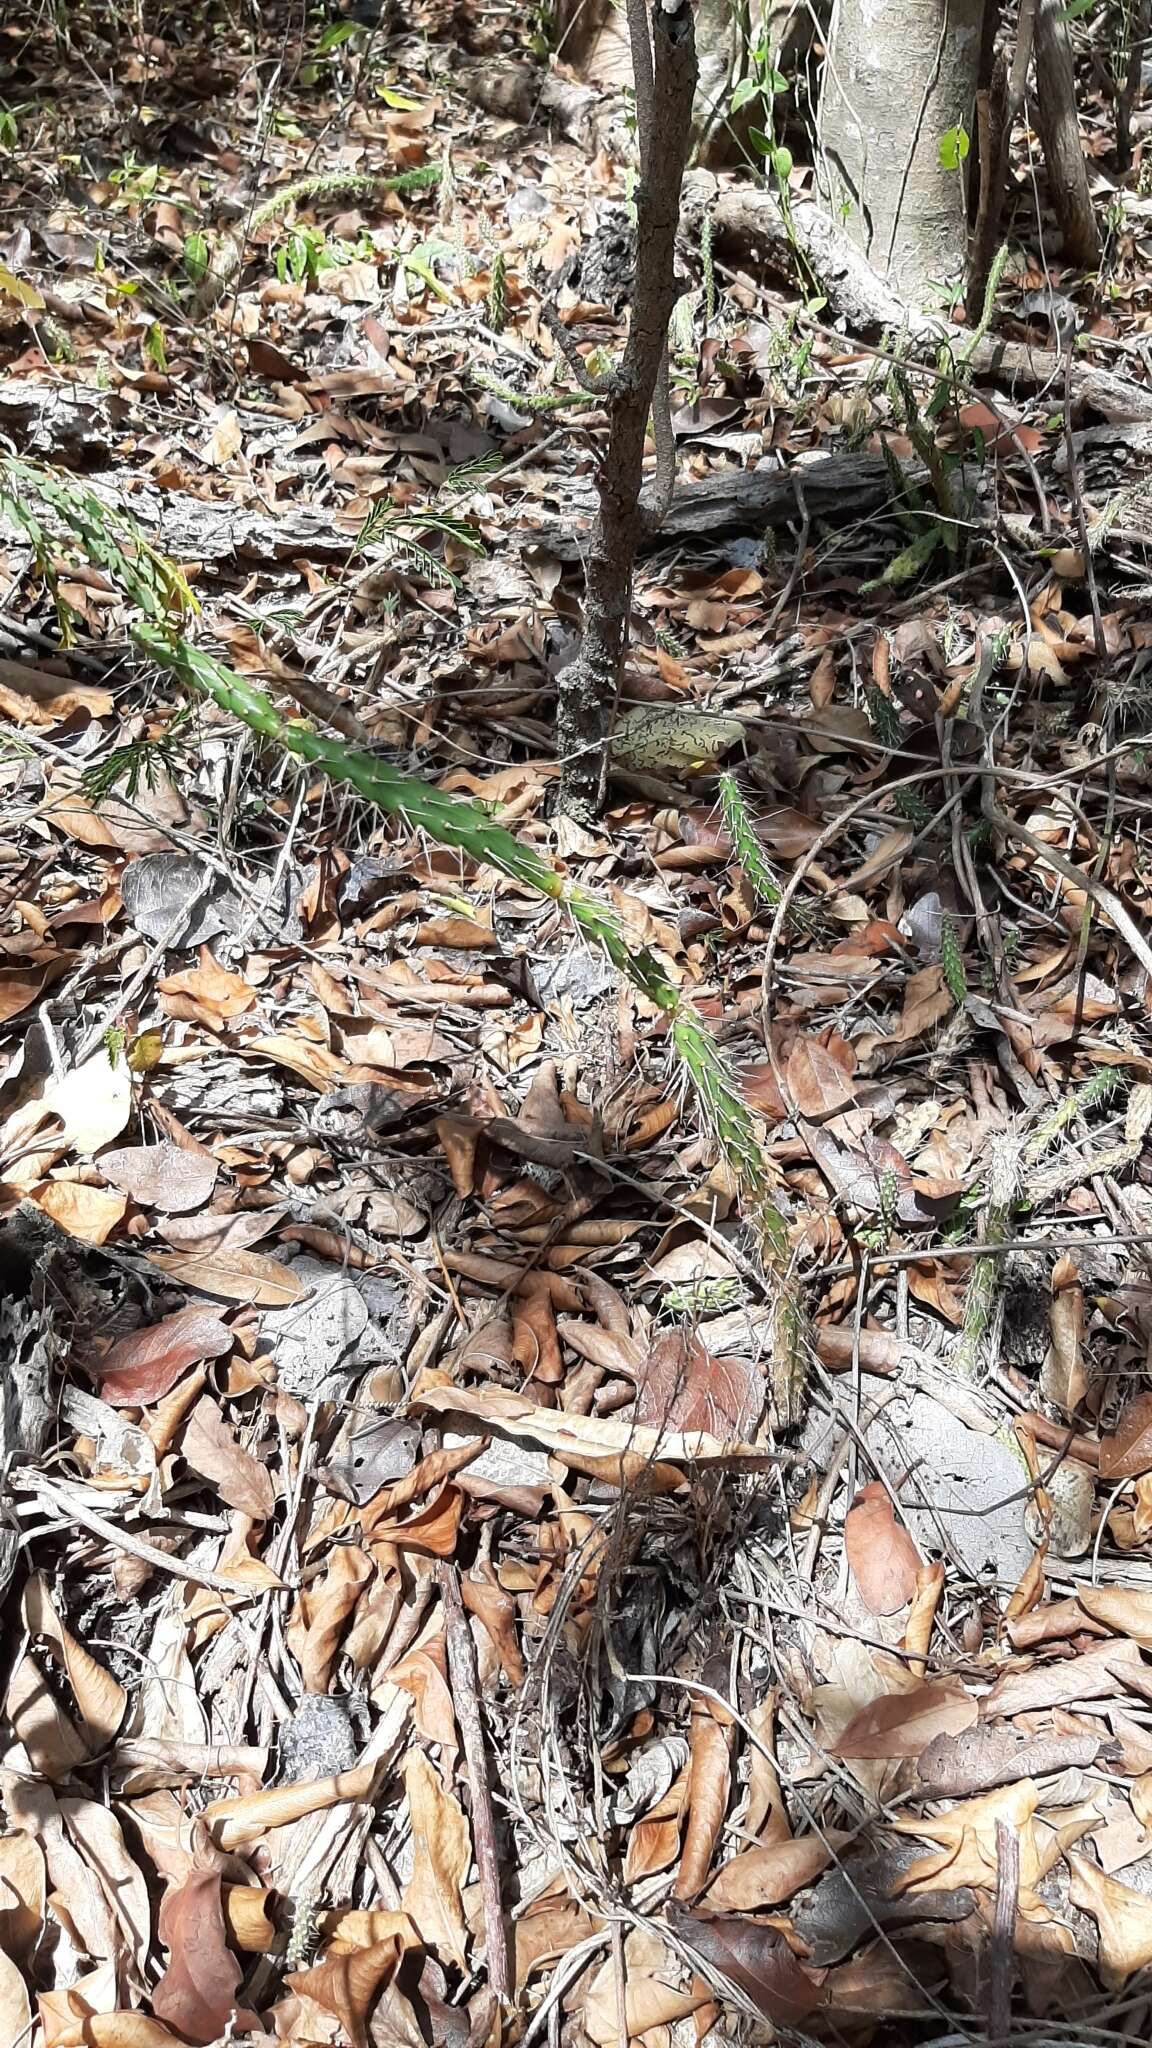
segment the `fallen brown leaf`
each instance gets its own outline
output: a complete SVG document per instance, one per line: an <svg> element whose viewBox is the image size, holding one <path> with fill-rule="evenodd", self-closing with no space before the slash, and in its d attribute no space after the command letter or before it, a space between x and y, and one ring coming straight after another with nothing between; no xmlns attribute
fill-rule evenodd
<svg viewBox="0 0 1152 2048"><path fill-rule="evenodd" d="M864 1605L871 1614L886 1615L896 1613L913 1599L921 1563L915 1544L905 1526L896 1522L889 1493L881 1481L873 1481L860 1488L844 1521L844 1541L848 1562Z"/></svg>
<svg viewBox="0 0 1152 2048"><path fill-rule="evenodd" d="M229 1506L257 1520L266 1520L275 1509L276 1491L270 1470L239 1445L211 1395L203 1395L188 1418L181 1443L181 1452L190 1467L213 1486Z"/></svg>
<svg viewBox="0 0 1152 2048"><path fill-rule="evenodd" d="M101 1397L113 1405L146 1405L163 1397L190 1366L229 1353L234 1341L233 1333L212 1310L192 1306L117 1340L92 1368L99 1377Z"/></svg>

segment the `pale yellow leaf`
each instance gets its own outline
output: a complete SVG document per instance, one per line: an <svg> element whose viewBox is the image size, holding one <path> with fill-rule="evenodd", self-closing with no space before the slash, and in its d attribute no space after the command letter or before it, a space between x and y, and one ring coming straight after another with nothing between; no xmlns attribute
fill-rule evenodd
<svg viewBox="0 0 1152 2048"><path fill-rule="evenodd" d="M425 1752L412 1749L405 1762L405 1780L414 1850L413 1870L402 1899L403 1910L413 1920L427 1946L444 1959L467 1968L468 1927L464 1917L461 1895L471 1864L472 1853L469 1826L459 1803L444 1787Z"/></svg>

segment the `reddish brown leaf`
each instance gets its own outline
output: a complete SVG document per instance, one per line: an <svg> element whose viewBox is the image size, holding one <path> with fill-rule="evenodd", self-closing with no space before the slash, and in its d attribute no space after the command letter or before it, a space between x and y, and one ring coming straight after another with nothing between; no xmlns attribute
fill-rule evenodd
<svg viewBox="0 0 1152 2048"><path fill-rule="evenodd" d="M219 1868L193 1870L184 1883L166 1894L159 1911L159 1935L170 1952L167 1966L152 1996L155 2015L190 2041L206 2048L225 2032L236 2010L235 1995L243 1972L227 1944Z"/></svg>
<svg viewBox="0 0 1152 2048"><path fill-rule="evenodd" d="M684 1431L704 1431L720 1439L752 1437L763 1412L765 1399L764 1367L748 1359L733 1356L713 1357L698 1338L687 1329L675 1329L657 1337L638 1376L637 1421Z"/></svg>
<svg viewBox="0 0 1152 2048"><path fill-rule="evenodd" d="M188 1307L154 1325L149 1325L117 1341L92 1370L99 1376L101 1397L113 1405L143 1405L162 1398L191 1365L227 1354L234 1342L231 1330L208 1308Z"/></svg>
<svg viewBox="0 0 1152 2048"><path fill-rule="evenodd" d="M844 1522L844 1539L848 1562L861 1597L870 1614L891 1615L910 1602L915 1593L920 1561L915 1545L907 1530L895 1520L889 1495L881 1482L871 1482L859 1490Z"/></svg>
<svg viewBox="0 0 1152 2048"><path fill-rule="evenodd" d="M710 1971L722 1973L775 2027L797 2027L821 2000L822 1972L819 1978L805 1970L797 1960L783 1935L770 1925L736 1916L694 1913L675 1918L676 1933Z"/></svg>
<svg viewBox="0 0 1152 2048"><path fill-rule="evenodd" d="M1114 1434L1101 1438L1099 1471L1102 1480L1109 1482L1140 1476L1152 1469L1152 1392L1136 1394L1127 1404L1120 1415Z"/></svg>

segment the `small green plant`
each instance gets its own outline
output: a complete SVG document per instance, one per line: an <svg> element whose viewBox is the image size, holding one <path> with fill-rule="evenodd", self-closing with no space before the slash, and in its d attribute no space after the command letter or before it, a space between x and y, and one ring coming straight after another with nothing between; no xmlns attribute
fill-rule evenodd
<svg viewBox="0 0 1152 2048"><path fill-rule="evenodd" d="M19 130L18 113L15 108L4 105L0 107L0 150L10 154L15 151L19 142Z"/></svg>
<svg viewBox="0 0 1152 2048"><path fill-rule="evenodd" d="M198 286L207 274L210 264L210 249L206 238L202 233L194 232L185 237L182 251L181 260L186 275L193 286Z"/></svg>
<svg viewBox="0 0 1152 2048"><path fill-rule="evenodd" d="M471 554L485 554L484 543L475 529L464 522L433 510L397 511L386 501L374 506L365 520L356 539L354 551L361 552L370 545L385 546L394 557L398 566L414 569L433 587L457 588L457 579L442 561L418 537L432 532L444 540L450 540Z"/></svg>
<svg viewBox="0 0 1152 2048"><path fill-rule="evenodd" d="M950 170L961 170L970 152L970 136L963 124L957 124L940 135L938 147L939 160L943 168Z"/></svg>
<svg viewBox="0 0 1152 2048"><path fill-rule="evenodd" d="M346 245L329 241L321 229L304 224L294 226L276 249L274 259L275 274L281 283L289 282L314 290L323 271L343 265L348 259Z"/></svg>
<svg viewBox="0 0 1152 2048"><path fill-rule="evenodd" d="M145 359L151 366L162 374L167 374L168 368L165 337L162 325L157 321L152 321L146 331L142 346L142 353Z"/></svg>
<svg viewBox="0 0 1152 2048"><path fill-rule="evenodd" d="M101 760L89 764L81 779L82 793L90 804L97 805L116 792L133 802L141 789L160 787L164 782L177 783L181 770L180 750L176 740L191 721L191 706L184 706L170 722L164 733L157 738L134 741L113 749Z"/></svg>
<svg viewBox="0 0 1152 2048"><path fill-rule="evenodd" d="M958 1008L963 1006L968 994L968 987L962 951L954 921L946 915L941 918L940 933L940 960L945 983L954 1002Z"/></svg>
<svg viewBox="0 0 1152 2048"><path fill-rule="evenodd" d="M122 165L109 173L108 182L118 192L120 202L125 204L142 203L155 195L161 174L158 164L142 164L133 150L127 150Z"/></svg>

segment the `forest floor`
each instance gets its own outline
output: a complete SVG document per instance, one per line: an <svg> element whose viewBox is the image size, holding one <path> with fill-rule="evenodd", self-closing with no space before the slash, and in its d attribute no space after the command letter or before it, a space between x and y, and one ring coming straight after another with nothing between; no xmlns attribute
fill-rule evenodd
<svg viewBox="0 0 1152 2048"><path fill-rule="evenodd" d="M0 515L0 1171L6 1506L0 1862L0 2039L37 2048L152 2048L229 2040L445 2048L539 2041L686 2048L714 2029L821 2042L1142 2040L1152 2011L1152 1258L1149 791L1152 757L1143 428L1106 428L1054 386L1016 391L891 361L723 250L686 246L673 388L685 516L642 562L611 803L597 832L555 814L554 677L574 649L601 413L552 401L570 386L539 313L549 300L581 338L619 345L631 271L624 167L476 106L454 83L451 24L404 33L155 10L7 10L0 112ZM773 1431L770 1293L725 1160L679 1075L663 1019L544 903L295 762L142 662L103 523L120 507L184 571L201 609L195 636L290 712L487 807L604 899L715 1029L754 1110L813 1330L803 1423ZM1046 345L1081 317L1077 357L1146 384L1149 208L1138 173L1114 179L1097 117L1089 126L1110 245L1096 289L1041 268L1027 165L996 325ZM731 495L737 474L812 479L767 535ZM474 56L526 67L529 24L478 13ZM89 547L69 544L50 471L88 492ZM904 494L882 451L944 480ZM835 503L818 489L827 456L847 462Z"/></svg>

